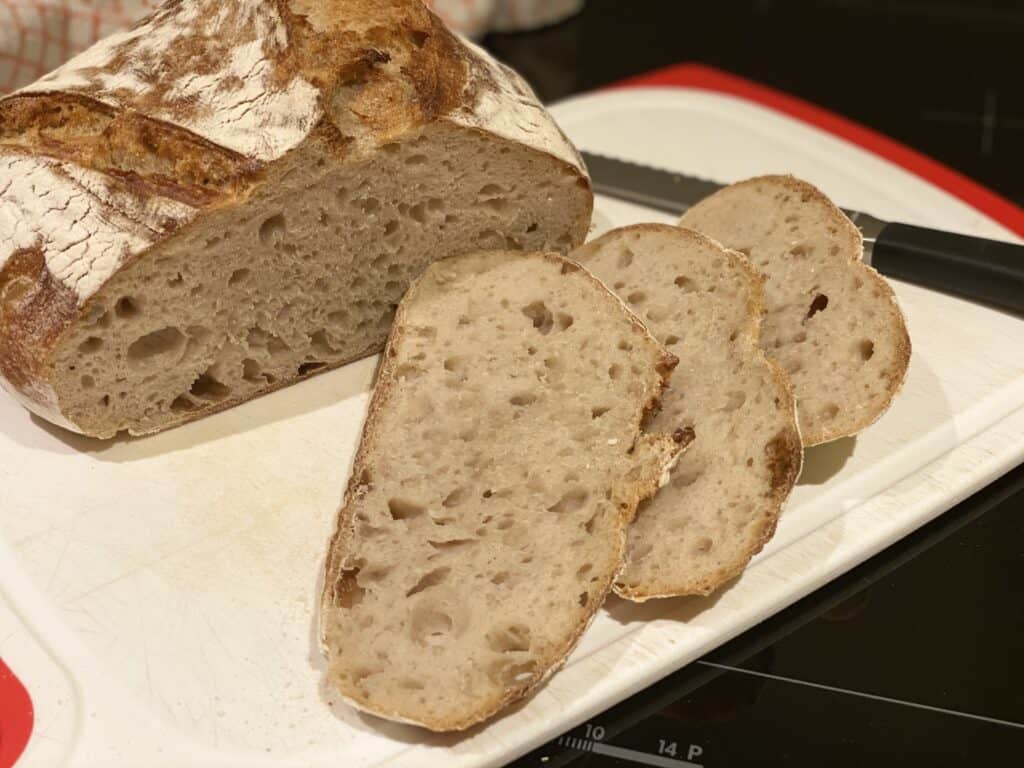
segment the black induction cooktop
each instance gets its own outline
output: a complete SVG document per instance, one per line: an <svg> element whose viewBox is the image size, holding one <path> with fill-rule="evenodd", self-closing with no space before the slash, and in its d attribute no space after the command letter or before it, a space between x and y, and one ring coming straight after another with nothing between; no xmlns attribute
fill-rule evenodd
<svg viewBox="0 0 1024 768"><path fill-rule="evenodd" d="M1024 545L1024 472L1010 474L900 542L732 642L513 764L517 768L537 768L567 765L596 768L633 765L702 766L1007 766L1024 766Z"/></svg>
<svg viewBox="0 0 1024 768"><path fill-rule="evenodd" d="M886 551L702 659L512 764L515 768L653 766L825 766L1024 766L1024 470L1022 466ZM903 0L722 0L700 3L671 0L589 0L581 16L542 31L487 37L487 47L526 74L542 97L550 101L663 66L695 60L786 91L877 129L944 162L1019 204L1024 204L1024 84L1024 1L1006 0L907 2Z"/></svg>

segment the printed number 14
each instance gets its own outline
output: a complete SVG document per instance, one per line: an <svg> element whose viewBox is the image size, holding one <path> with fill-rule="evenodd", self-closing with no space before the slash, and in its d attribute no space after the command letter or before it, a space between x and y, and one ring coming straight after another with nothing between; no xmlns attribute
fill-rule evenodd
<svg viewBox="0 0 1024 768"><path fill-rule="evenodd" d="M667 755L675 758L677 754L677 742L667 742L663 740L659 740L659 744L658 755Z"/></svg>

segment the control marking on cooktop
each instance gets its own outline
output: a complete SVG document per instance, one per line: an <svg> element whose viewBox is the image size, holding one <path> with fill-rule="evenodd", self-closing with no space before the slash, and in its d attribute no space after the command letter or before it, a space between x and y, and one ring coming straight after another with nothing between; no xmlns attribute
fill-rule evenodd
<svg viewBox="0 0 1024 768"><path fill-rule="evenodd" d="M653 766L660 768L704 768L701 764L694 763L684 760L656 755L577 737L563 736L557 740L557 745L584 752L592 752L615 758Z"/></svg>
<svg viewBox="0 0 1024 768"><path fill-rule="evenodd" d="M818 689L838 693L939 713L1024 730L1024 723L1020 723L996 718L909 701L843 688L732 666L699 660L695 663L714 668Z"/></svg>

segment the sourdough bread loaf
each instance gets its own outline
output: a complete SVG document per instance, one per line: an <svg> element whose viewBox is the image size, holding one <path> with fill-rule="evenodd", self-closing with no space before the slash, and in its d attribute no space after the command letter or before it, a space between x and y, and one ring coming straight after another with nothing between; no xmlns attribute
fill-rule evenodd
<svg viewBox="0 0 1024 768"><path fill-rule="evenodd" d="M740 573L774 532L778 518L800 470L802 450L792 389L785 374L758 346L762 310L762 279L745 258L694 231L666 225L646 224L614 230L576 250L572 256L613 289L680 361L662 398L662 407L647 427L654 432L685 431L694 435L693 443L671 471L669 482L641 506L628 534L625 567L613 586L618 594L636 601L676 595L709 594Z"/></svg>
<svg viewBox="0 0 1024 768"><path fill-rule="evenodd" d="M328 678L353 705L382 716L441 730L463 729L486 718L529 691L561 664L595 614L621 565L626 529L639 501L654 491L686 440L642 433L641 420L655 405L675 360L598 280L576 264L552 255L490 252L432 264L402 301L391 333L327 563L321 614L321 642L328 661Z"/></svg>
<svg viewBox="0 0 1024 768"><path fill-rule="evenodd" d="M68 429L106 438L124 429L137 435L173 426L379 350L388 333L395 307L412 278L434 259L478 249L568 250L583 241L593 200L579 156L518 76L446 30L419 0L184 0L166 3L136 27L105 39L41 80L0 101L0 383L34 412Z"/></svg>
<svg viewBox="0 0 1024 768"><path fill-rule="evenodd" d="M903 383L909 362L911 346L905 322L890 285L872 268L863 263L862 233L819 189L790 176L765 176L737 183L714 194L687 211L679 223L698 230L747 255L765 277L765 305L767 312L761 337L762 348L779 361L795 386L803 444L814 445L860 432L882 415Z"/></svg>

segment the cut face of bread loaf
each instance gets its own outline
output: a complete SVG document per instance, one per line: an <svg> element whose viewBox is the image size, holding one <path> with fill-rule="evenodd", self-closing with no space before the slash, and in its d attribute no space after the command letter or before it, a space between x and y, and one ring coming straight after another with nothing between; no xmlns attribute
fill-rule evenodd
<svg viewBox="0 0 1024 768"><path fill-rule="evenodd" d="M355 706L387 718L413 722L435 730L465 729L525 694L562 663L597 610L620 567L627 526L640 499L651 495L680 450L679 440L640 432L643 416L654 407L675 360L600 282L573 262L545 254L484 253L433 264L402 300L391 335L327 563L321 617L321 641L328 660L328 678Z"/></svg>
<svg viewBox="0 0 1024 768"><path fill-rule="evenodd" d="M745 259L698 233L677 227L649 224L614 230L574 252L572 256L618 293L680 361L662 398L662 407L647 427L653 432L693 431L693 443L673 469L668 483L651 499L643 503L628 533L626 564L614 587L619 595L635 600L676 595L708 594L740 573L773 533L783 505L800 471L802 452L792 391L785 375L757 346L761 312L761 279Z"/></svg>
<svg viewBox="0 0 1024 768"><path fill-rule="evenodd" d="M417 0L363 1L185 0L164 5L137 28L111 37L0 105L0 382L33 411L64 427L96 436L157 431L220 409L379 350L408 283L435 259L481 249L568 250L583 241L593 200L579 157L519 77L452 34Z"/></svg>
<svg viewBox="0 0 1024 768"><path fill-rule="evenodd" d="M911 347L905 322L890 285L873 269L862 262L863 250L861 232L824 194L811 185L790 176L765 176L734 184L700 202L682 217L681 224L698 230L747 255L766 278L765 297L766 316L761 337L762 347L781 363L794 385L804 445L814 445L857 433L875 421L887 409L906 376Z"/></svg>

